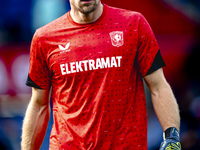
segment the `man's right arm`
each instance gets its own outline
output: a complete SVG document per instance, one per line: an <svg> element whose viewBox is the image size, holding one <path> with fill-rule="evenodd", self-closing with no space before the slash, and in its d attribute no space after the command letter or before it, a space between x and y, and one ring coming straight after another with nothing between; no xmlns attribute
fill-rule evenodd
<svg viewBox="0 0 200 150"><path fill-rule="evenodd" d="M50 115L50 94L49 90L38 89L36 88L32 88L32 95L31 100L28 106L23 123L22 134L21 149L24 150L39 150L45 136L48 124Z"/></svg>

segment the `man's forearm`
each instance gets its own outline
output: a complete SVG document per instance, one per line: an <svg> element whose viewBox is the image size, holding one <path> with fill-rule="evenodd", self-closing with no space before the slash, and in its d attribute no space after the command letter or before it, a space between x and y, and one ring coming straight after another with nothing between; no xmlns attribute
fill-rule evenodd
<svg viewBox="0 0 200 150"><path fill-rule="evenodd" d="M156 91L158 92L152 93L152 100L155 112L162 127L164 132L167 128L171 127L173 127L177 128L178 131L180 127L180 121L179 110L178 105L175 98L170 86L169 85L167 82L166 84L161 87Z"/></svg>
<svg viewBox="0 0 200 150"><path fill-rule="evenodd" d="M22 150L38 150L40 147L42 143L45 136L47 127L48 125L50 114L50 108L49 104L45 105L41 105L34 101L32 99L28 106L23 124L22 133L22 139L21 146Z"/></svg>

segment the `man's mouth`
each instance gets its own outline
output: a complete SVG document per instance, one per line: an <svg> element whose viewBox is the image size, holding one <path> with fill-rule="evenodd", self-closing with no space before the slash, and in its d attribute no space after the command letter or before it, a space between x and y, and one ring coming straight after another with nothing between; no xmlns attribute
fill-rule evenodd
<svg viewBox="0 0 200 150"><path fill-rule="evenodd" d="M82 3L86 4L91 2L93 0L81 0L81 4Z"/></svg>

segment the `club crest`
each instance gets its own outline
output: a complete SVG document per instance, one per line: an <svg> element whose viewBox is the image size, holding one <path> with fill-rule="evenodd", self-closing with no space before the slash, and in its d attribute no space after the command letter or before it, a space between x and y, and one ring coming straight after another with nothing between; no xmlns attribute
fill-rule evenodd
<svg viewBox="0 0 200 150"><path fill-rule="evenodd" d="M118 47L122 46L124 43L123 35L123 31L114 31L110 33L111 41L113 46Z"/></svg>

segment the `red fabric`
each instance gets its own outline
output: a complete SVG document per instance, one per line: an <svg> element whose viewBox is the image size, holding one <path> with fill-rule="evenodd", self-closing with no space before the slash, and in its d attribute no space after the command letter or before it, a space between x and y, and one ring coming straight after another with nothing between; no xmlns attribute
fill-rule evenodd
<svg viewBox="0 0 200 150"><path fill-rule="evenodd" d="M45 89L49 88L51 82L52 86L53 107L54 123L50 138L50 150L62 149L69 150L87 149L120 150L124 149L143 150L147 150L147 119L146 104L143 84L141 76L145 75L150 67L159 48L153 33L149 25L143 16L139 13L111 7L104 5L104 11L101 17L95 22L91 24L78 24L73 21L68 13L47 25L37 30L32 42L30 67L29 76L35 83Z"/></svg>

